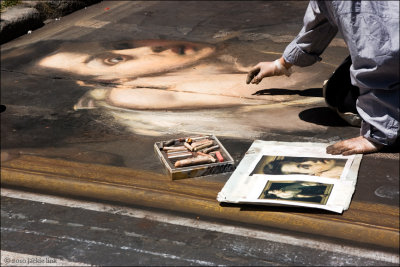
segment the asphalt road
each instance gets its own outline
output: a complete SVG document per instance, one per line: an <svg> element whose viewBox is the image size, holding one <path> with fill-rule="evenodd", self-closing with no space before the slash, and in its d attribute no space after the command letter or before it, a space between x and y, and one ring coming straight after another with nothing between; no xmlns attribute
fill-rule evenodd
<svg viewBox="0 0 400 267"><path fill-rule="evenodd" d="M172 265L179 266L220 265L237 266L318 265L341 266L381 266L394 265L398 259L395 253L390 253L363 248L358 248L311 237L298 236L292 233L272 232L268 229L260 229L247 227L186 214L168 213L158 210L149 210L133 207L51 196L7 189L2 189L1 203L2 265L8 261L12 262L34 260L70 265L74 263L105 266L143 265L148 266ZM14 253L9 256L9 251Z"/></svg>
<svg viewBox="0 0 400 267"><path fill-rule="evenodd" d="M1 140L2 152L39 156L63 160L148 171L163 175L165 171L153 151L154 142L182 135L212 132L217 135L238 163L254 139L285 141L330 142L358 135L358 128L348 126L333 112L327 108L322 97L322 84L347 55L346 47L339 35L323 54L323 61L311 67L296 69L290 80L281 77L251 88L244 87L245 74L240 67L232 71L228 65L250 66L261 60L275 60L300 29L307 2L265 1L200 1L196 2L168 1L104 1L46 25L1 47L1 103L7 106L7 111L1 114ZM287 231L263 228L208 218L197 218L194 211L190 214L171 213L164 210L146 209L140 206L130 207L115 204L46 196L43 192L31 194L25 191L2 189L1 237L2 264L6 263L5 258L24 261L31 259L64 265L78 264L101 265L372 265L395 265L399 262L398 251ZM197 71L220 75L203 81L221 85L223 91L206 92L218 103L219 99L232 101L233 105L220 108L210 108L147 110L128 111L104 98L112 88L126 88L133 85L137 88L156 91L166 84L175 86L172 91L187 90L179 68L171 67L165 77L157 78L164 71L151 64L149 72L134 80L129 80L130 70L111 71L102 65L96 65L94 72L74 60L84 54L90 66L96 63L89 60L107 52L130 48L133 40L150 40L174 40L205 44L216 49L216 58L199 60L200 64L186 66L183 73L196 93ZM399 196L399 153L393 151L364 156L360 169L354 201L398 208ZM229 176L221 175L206 179L224 182ZM67 55L67 58L51 58L52 55ZM187 53L195 51L186 45ZM76 109L77 104L85 109ZM110 60L120 60L115 56Z"/></svg>

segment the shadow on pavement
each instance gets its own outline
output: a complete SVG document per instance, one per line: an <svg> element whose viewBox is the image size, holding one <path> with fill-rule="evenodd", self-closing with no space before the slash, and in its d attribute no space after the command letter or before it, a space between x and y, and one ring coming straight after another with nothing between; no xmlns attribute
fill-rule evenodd
<svg viewBox="0 0 400 267"><path fill-rule="evenodd" d="M303 111L299 113L299 118L304 121L311 123L320 125L325 126L338 127L349 126L349 124L339 117L340 116L327 107L315 107L317 108L312 108L304 110Z"/></svg>
<svg viewBox="0 0 400 267"><path fill-rule="evenodd" d="M303 90L296 90L286 89L276 88L272 88L270 89L266 89L260 90L253 94L254 95L297 95L301 96L318 97L323 97L322 90L322 88L311 88Z"/></svg>

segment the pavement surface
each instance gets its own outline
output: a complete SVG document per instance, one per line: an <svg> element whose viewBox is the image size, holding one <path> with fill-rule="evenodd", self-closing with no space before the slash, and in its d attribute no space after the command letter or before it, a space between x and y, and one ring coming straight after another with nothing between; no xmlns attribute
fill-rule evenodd
<svg viewBox="0 0 400 267"><path fill-rule="evenodd" d="M15 158L39 157L49 159L49 168L41 173L56 173L60 162L73 162L117 171L129 169L166 177L166 172L154 153L153 144L157 141L183 136L214 133L238 163L254 139L284 141L331 142L359 135L359 129L347 125L325 105L322 95L322 84L347 55L346 45L340 37L335 38L323 55L323 61L307 68L297 68L291 78L276 77L257 85L244 85L246 68L260 61L276 59L300 29L307 2L265 1L200 2L162 1L104 1L47 24L29 34L1 45L1 102L7 109L1 115L1 142L4 164L13 164ZM189 224L177 226L153 219L133 218L108 212L88 211L82 199L75 208L64 204L69 201L38 201L42 194L27 198L28 193L2 191L2 249L12 255L41 256L71 262L105 265L168 265L279 265L389 265L398 263L398 249L378 245L368 245L315 235L311 240L330 245L321 249L281 242L279 238L266 241L249 235L250 231L240 235L218 231L219 227L199 228ZM363 156L353 201L370 207L371 215L366 214L362 225L380 224L378 206L398 214L399 192L398 150ZM166 40L157 42L165 61L142 61L140 66L115 64L143 60L133 50L138 49L147 54L146 45L155 40ZM195 183L210 182L222 186L230 175L217 175L193 179ZM305 240L309 233L287 231L283 235ZM41 191L35 186L25 186L24 190L51 193L62 192L62 188ZM399 224L396 215L382 222L382 228ZM174 218L198 217L195 209L184 214L173 214ZM345 245L357 250L326 250L329 246L338 247ZM252 229L265 233L285 231L284 226L279 229ZM35 166L26 161L20 169L35 171ZM184 60L176 59L175 53L184 54ZM77 177L84 173L86 169L76 169ZM216 224L215 219L207 218L207 223ZM190 105L181 105L181 96ZM237 227L250 227L237 221ZM168 209L156 210L163 215ZM236 223L224 221L225 226ZM139 203L134 210L142 210ZM330 214L328 218L341 219Z"/></svg>
<svg viewBox="0 0 400 267"><path fill-rule="evenodd" d="M87 1L77 0L71 0L67 1L63 0L59 1L50 0L46 1L20 1L15 5L4 8L1 13L1 21L0 28L1 44L5 43L25 34L29 34L33 31L54 20L60 20L61 17L100 1L101 0L91 0Z"/></svg>

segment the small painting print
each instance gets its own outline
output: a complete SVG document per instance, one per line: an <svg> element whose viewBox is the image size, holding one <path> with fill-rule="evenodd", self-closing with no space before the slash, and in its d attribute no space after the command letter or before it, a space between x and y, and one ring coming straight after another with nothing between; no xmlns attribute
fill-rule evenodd
<svg viewBox="0 0 400 267"><path fill-rule="evenodd" d="M339 179L344 169L347 159L325 158L303 157L274 156L273 156L264 155L257 164L253 171L252 171L251 175L256 174L285 175L297 174L317 176L329 178L334 178Z"/></svg>
<svg viewBox="0 0 400 267"><path fill-rule="evenodd" d="M278 200L294 201L299 202L317 204L325 205L328 199L333 188L333 185L331 184L303 181L268 181L263 191L259 197L259 199Z"/></svg>

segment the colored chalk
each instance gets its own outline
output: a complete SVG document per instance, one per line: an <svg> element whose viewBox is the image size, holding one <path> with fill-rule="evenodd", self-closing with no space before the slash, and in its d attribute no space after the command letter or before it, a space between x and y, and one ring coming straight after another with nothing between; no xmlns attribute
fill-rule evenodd
<svg viewBox="0 0 400 267"><path fill-rule="evenodd" d="M179 151L181 152L169 153L167 155L168 159L181 158L193 157L192 156L194 155L190 152L185 152Z"/></svg>
<svg viewBox="0 0 400 267"><path fill-rule="evenodd" d="M219 145L216 145L208 148L204 148L206 149L201 150L201 152L206 153L206 154L214 150L219 149Z"/></svg>
<svg viewBox="0 0 400 267"><path fill-rule="evenodd" d="M196 152L198 155L207 156L210 158L212 163L215 163L216 161L216 160L212 155L206 154L202 152L198 151L200 152Z"/></svg>
<svg viewBox="0 0 400 267"><path fill-rule="evenodd" d="M193 148L189 143L185 142L184 145L188 150L193 151Z"/></svg>
<svg viewBox="0 0 400 267"><path fill-rule="evenodd" d="M223 162L224 160L224 159L221 153L219 152L221 151L216 151L215 154L219 162Z"/></svg>
<svg viewBox="0 0 400 267"><path fill-rule="evenodd" d="M184 146L178 146L174 147L163 147L163 151L187 151L187 148Z"/></svg>
<svg viewBox="0 0 400 267"><path fill-rule="evenodd" d="M163 142L163 145L166 146L170 146L175 144L175 140L173 139L171 140L170 140Z"/></svg>
<svg viewBox="0 0 400 267"><path fill-rule="evenodd" d="M192 145L192 146L194 149L194 151L198 151L205 148L209 147L213 145L213 141L212 140L208 140L208 141L203 143L203 144L196 146L193 145L194 143Z"/></svg>
<svg viewBox="0 0 400 267"><path fill-rule="evenodd" d="M191 158L180 160L176 162L175 162L174 166L177 167L182 167L187 166L200 164L209 163L211 162L211 158L207 156L198 156L194 158Z"/></svg>

